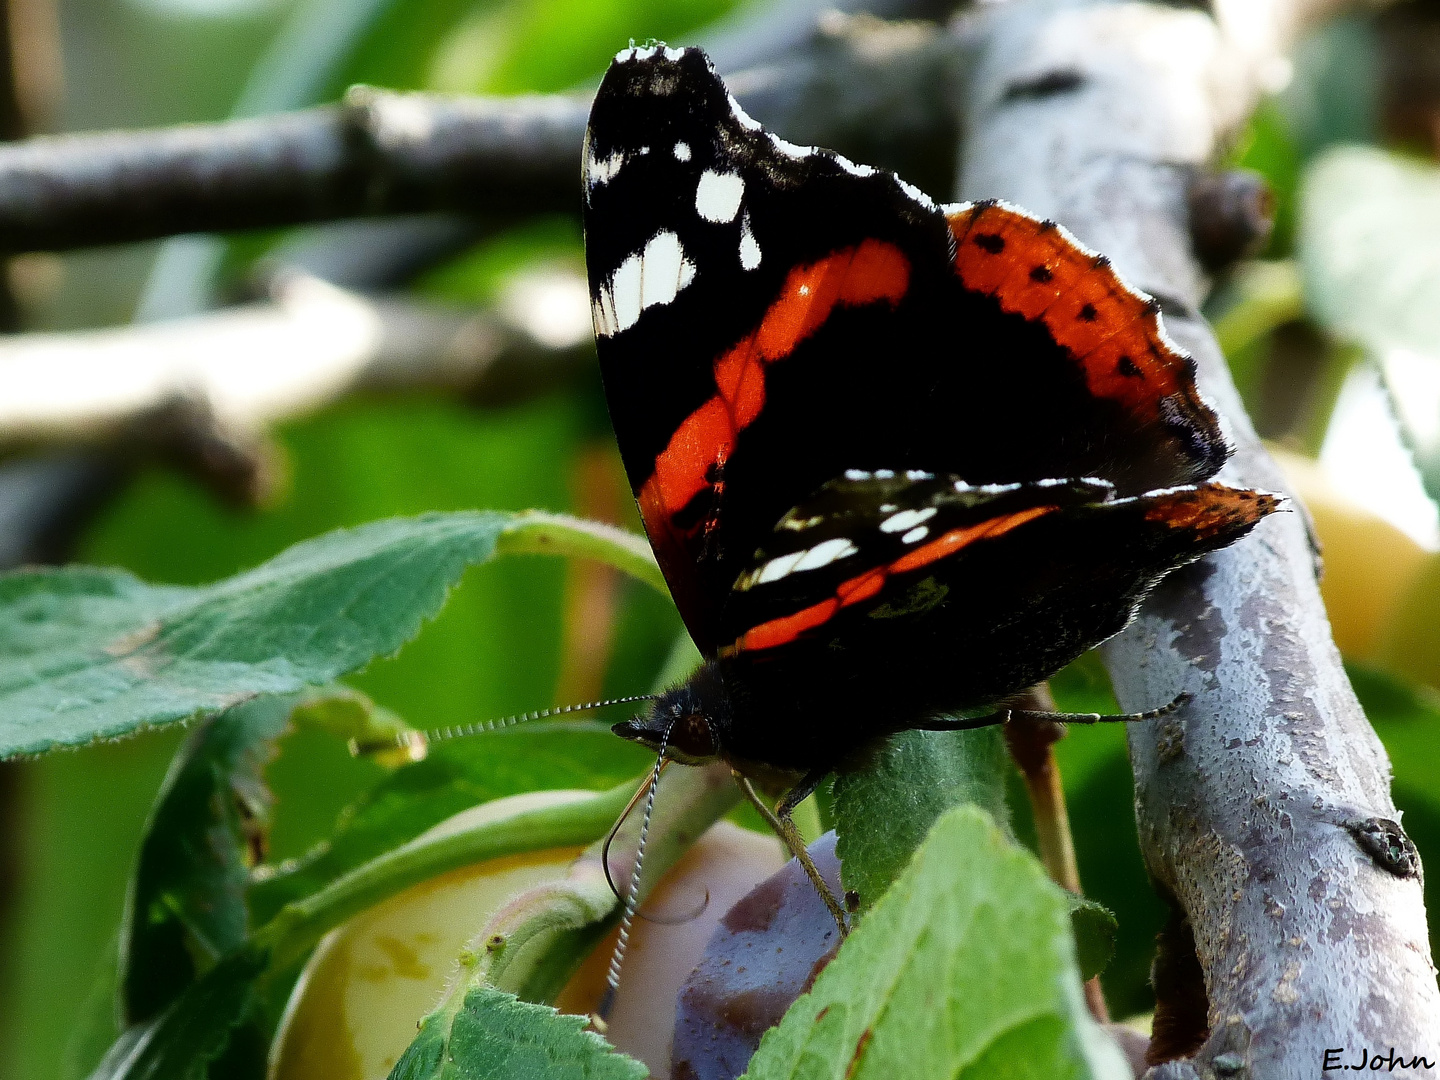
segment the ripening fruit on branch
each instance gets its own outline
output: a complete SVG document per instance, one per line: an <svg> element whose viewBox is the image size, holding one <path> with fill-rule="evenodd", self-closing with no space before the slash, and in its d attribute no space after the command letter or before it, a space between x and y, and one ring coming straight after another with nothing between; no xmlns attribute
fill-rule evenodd
<svg viewBox="0 0 1440 1080"><path fill-rule="evenodd" d="M564 880L582 848L545 849L483 862L422 882L366 910L327 935L308 962L288 1006L272 1051L270 1080L384 1080L416 1034L418 1023L440 1000L463 949L502 907L531 888ZM617 1048L644 1060L655 1076L667 1076L676 997L718 922L733 903L783 864L777 841L722 821L709 829L662 880L643 909L666 922L636 921L607 1037ZM563 1011L586 1014L598 1003L614 933L596 947L554 1003ZM452 829L592 795L588 792L542 791L504 799L469 809L435 828ZM624 869L615 867L618 884L624 884Z"/></svg>
<svg viewBox="0 0 1440 1080"><path fill-rule="evenodd" d="M1322 546L1324 571L1320 584L1337 647L1348 660L1381 661L1398 616L1435 559L1410 537L1336 489L1317 462L1290 452L1271 448L1290 485L1310 511Z"/></svg>

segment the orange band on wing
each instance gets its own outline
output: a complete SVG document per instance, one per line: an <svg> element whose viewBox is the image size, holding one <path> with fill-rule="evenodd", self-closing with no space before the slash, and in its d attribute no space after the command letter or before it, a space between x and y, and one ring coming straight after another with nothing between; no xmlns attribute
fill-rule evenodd
<svg viewBox="0 0 1440 1080"><path fill-rule="evenodd" d="M835 596L797 612L759 624L747 631L731 645L720 650L722 655L771 648L790 643L807 631L824 624L842 608L870 598L879 593L890 575L914 570L944 558L979 540L996 537L1056 509L1053 505L1032 508L988 520L973 526L950 530L937 539L914 550L886 565L849 579L837 586Z"/></svg>
<svg viewBox="0 0 1440 1080"><path fill-rule="evenodd" d="M1279 507L1280 499L1273 494L1212 484L1197 488L1169 492L1154 496L1145 514L1146 520L1189 532L1199 541L1207 540L1216 535L1242 532Z"/></svg>
<svg viewBox="0 0 1440 1080"><path fill-rule="evenodd" d="M1055 340L1081 362L1091 394L1120 401L1131 410L1153 413L1160 399L1185 390L1189 362L1161 337L1155 303L1127 287L1105 260L1082 250L1054 223L1039 221L999 205L980 203L947 218L956 241L955 268L966 287L995 297L1005 311L1043 322Z"/></svg>
<svg viewBox="0 0 1440 1080"><path fill-rule="evenodd" d="M710 483L710 468L730 456L739 433L759 416L765 402L765 365L788 357L799 343L816 332L837 306L856 306L884 301L897 305L909 287L910 264L898 246L869 238L856 247L840 250L812 264L795 268L788 276L778 298L768 308L758 328L713 363L717 393L681 423L656 461L653 474L643 483L639 498L642 515L653 536L668 529L666 522Z"/></svg>
<svg viewBox="0 0 1440 1080"><path fill-rule="evenodd" d="M970 527L950 530L937 539L910 552L890 564L889 571L897 573L913 570L948 556L977 540L997 536L1053 510L1055 506L1043 506L992 519Z"/></svg>

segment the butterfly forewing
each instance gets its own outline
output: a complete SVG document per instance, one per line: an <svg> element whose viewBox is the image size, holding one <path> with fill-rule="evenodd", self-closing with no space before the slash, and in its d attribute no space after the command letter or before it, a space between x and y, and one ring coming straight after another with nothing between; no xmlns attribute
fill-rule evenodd
<svg viewBox="0 0 1440 1080"><path fill-rule="evenodd" d="M599 356L621 452L658 559L693 637L707 655L724 643L720 616L733 583L783 515L847 469L950 472L973 484L1096 475L1126 494L1210 476L1225 456L1214 417L1195 394L1190 361L1164 342L1153 306L1058 229L1001 206L986 206L976 228L976 208L941 208L893 175L780 141L743 115L700 51L656 47L621 53L596 94L584 154L586 254ZM1024 288L983 259L999 242L1036 259L1024 269ZM1105 352L1111 339L1125 341L1127 351Z"/></svg>

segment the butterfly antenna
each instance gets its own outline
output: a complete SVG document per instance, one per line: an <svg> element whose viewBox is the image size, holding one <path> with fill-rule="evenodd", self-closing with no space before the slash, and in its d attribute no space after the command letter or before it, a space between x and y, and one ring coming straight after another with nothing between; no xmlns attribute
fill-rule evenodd
<svg viewBox="0 0 1440 1080"><path fill-rule="evenodd" d="M483 734L543 719L602 708L613 705L655 700L658 694L628 696L584 703L560 706L484 721L427 730L407 730L396 733L392 738L362 742L354 739L350 740L350 752L356 756L394 748L409 749L428 747L431 743Z"/></svg>
<svg viewBox="0 0 1440 1080"><path fill-rule="evenodd" d="M656 762L649 781L644 790L646 795L634 865L626 893L618 937L608 968L605 990L592 1018L592 1024L599 1031L604 1032L619 983L620 974L638 904L640 883L649 831L660 777L666 765L665 754L672 726L667 727L660 741ZM608 861L609 837L603 853L607 880L610 880ZM632 800L627 815L636 800Z"/></svg>
<svg viewBox="0 0 1440 1080"><path fill-rule="evenodd" d="M628 817L650 789L650 782L648 778L635 792L609 831L602 849L602 865L608 886L615 898L623 903L625 898L614 881L610 867L610 851L613 843ZM669 760L665 759L659 768L662 773L669 764Z"/></svg>

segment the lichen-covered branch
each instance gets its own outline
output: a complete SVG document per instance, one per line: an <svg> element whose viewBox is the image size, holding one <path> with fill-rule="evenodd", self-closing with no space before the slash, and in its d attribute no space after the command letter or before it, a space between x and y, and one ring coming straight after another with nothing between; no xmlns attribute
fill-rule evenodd
<svg viewBox="0 0 1440 1080"><path fill-rule="evenodd" d="M1121 706L1141 710L1188 690L1195 698L1175 715L1131 730L1140 837L1149 870L1175 909L1155 969L1158 1006L1151 1056L1153 1080L1210 1077L1300 1080L1321 1075L1327 1048L1373 1049L1439 1057L1440 1001L1428 944L1417 857L1396 821L1386 756L1348 683L1322 604L1302 513L1273 516L1246 540L1171 578L1148 602L1136 623L1104 649ZM1331 5L1252 0L1214 4L1215 12L1140 3L1062 4L1019 0L985 12L962 29L974 53L966 100L961 192L965 197L1003 197L1061 221L1164 303L1168 329L1197 359L1202 390L1221 410L1238 451L1221 479L1275 490L1284 484L1251 428L1212 335L1196 311L1208 284L1193 252L1186 196L1195 170L1206 168L1284 66L1282 52L1298 28Z"/></svg>

